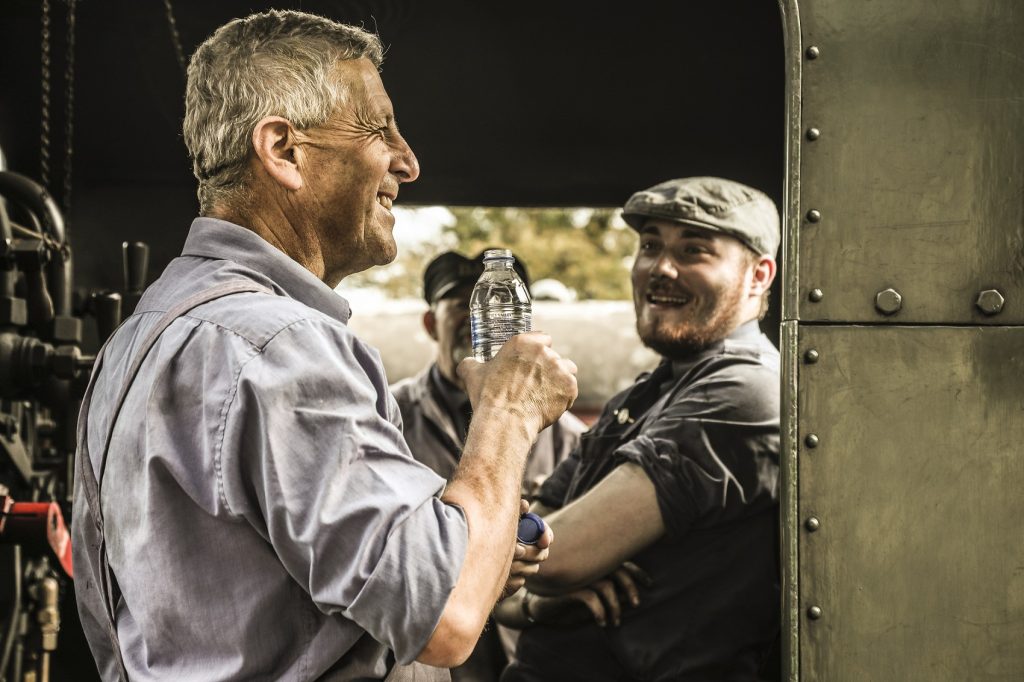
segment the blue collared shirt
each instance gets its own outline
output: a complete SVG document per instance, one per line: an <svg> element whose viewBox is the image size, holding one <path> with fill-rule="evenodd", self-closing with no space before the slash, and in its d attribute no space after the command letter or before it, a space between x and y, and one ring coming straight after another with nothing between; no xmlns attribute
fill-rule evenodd
<svg viewBox="0 0 1024 682"><path fill-rule="evenodd" d="M360 341L348 328L349 304L329 287L251 231L224 221L200 217L192 225L183 252L145 293L136 310L110 340L87 418L92 464L95 472L116 396L135 349L164 312L191 295L223 282L247 278L273 290L276 295L243 292L195 308L166 329L142 366L116 423L104 475L102 501L110 562L123 595L117 609L117 633L131 680L290 680L384 678L392 661L412 662L430 638L460 572L469 532L462 511L439 500L445 481L410 456L377 351ZM78 585L79 612L103 678L115 679L114 664L103 626L103 606L95 587ZM76 563L90 550L75 532ZM75 496L75 518L84 518L85 495Z"/></svg>

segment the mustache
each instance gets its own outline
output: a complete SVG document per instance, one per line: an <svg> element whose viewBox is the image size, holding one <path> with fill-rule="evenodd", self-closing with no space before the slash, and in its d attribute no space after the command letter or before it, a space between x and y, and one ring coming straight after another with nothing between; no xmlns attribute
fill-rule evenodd
<svg viewBox="0 0 1024 682"><path fill-rule="evenodd" d="M388 175L384 179L378 189L378 193L383 193L397 200L399 189L399 183L392 176Z"/></svg>
<svg viewBox="0 0 1024 682"><path fill-rule="evenodd" d="M645 296L655 295L693 298L692 292L687 288L674 283L666 279L652 279L645 288L644 292Z"/></svg>

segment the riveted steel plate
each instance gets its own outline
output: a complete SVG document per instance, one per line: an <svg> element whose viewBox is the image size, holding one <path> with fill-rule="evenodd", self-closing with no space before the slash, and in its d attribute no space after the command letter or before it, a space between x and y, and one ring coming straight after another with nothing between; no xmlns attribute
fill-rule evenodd
<svg viewBox="0 0 1024 682"><path fill-rule="evenodd" d="M829 682L851 680L954 682L985 679L1024 680L1024 328L800 326L791 358L811 346L821 351L817 364L797 364L797 430L787 423L788 439L798 464L797 507L786 516L798 541L798 604L789 603L786 613L799 627L799 680ZM820 436L819 446L811 450L799 444L810 431ZM814 516L821 526L813 533L794 523ZM821 607L819 619L808 618L811 606Z"/></svg>
<svg viewBox="0 0 1024 682"><path fill-rule="evenodd" d="M851 2L844 0L800 2L802 44L820 47L820 57L802 62L802 129L820 129L820 140L800 139L799 226L798 290L794 298L800 320L886 323L1021 324L1024 320L1024 166L1024 3L1019 0L908 0L901 2ZM987 315L974 305L980 291L998 289L1007 300L999 314ZM875 308L875 293L890 288L901 293L900 310L888 316ZM820 221L812 223L805 218L810 210L820 211ZM817 303L808 295L815 288L824 293Z"/></svg>

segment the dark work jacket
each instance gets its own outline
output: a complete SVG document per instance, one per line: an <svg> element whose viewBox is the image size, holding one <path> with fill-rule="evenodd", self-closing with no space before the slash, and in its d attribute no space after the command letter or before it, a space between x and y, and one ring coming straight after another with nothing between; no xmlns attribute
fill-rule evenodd
<svg viewBox="0 0 1024 682"><path fill-rule="evenodd" d="M587 680L599 681L748 682L762 679L764 662L778 639L780 614L778 535L779 418L779 354L753 322L740 327L728 339L680 363L663 362L653 374L642 376L634 386L613 398L574 454L553 473L540 492L540 502L557 509L585 494L617 466L628 461L640 466L654 483L667 535L630 559L650 574L653 586L641 592L640 606L624 609L620 627L599 627L593 623L561 628L537 626L522 631L514 665L503 675L502 682ZM629 499L607 513L629 515Z"/></svg>

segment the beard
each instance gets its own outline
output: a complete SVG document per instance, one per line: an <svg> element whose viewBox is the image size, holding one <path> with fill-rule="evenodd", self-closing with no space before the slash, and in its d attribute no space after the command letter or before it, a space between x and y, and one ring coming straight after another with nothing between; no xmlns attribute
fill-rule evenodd
<svg viewBox="0 0 1024 682"><path fill-rule="evenodd" d="M741 282L737 281L731 286L724 286L717 289L698 306L693 308L685 320L673 319L673 315L655 315L648 317L643 314L642 310L638 311L636 323L638 333L644 345L670 360L684 359L702 351L726 338L738 325L737 320L743 296Z"/></svg>

